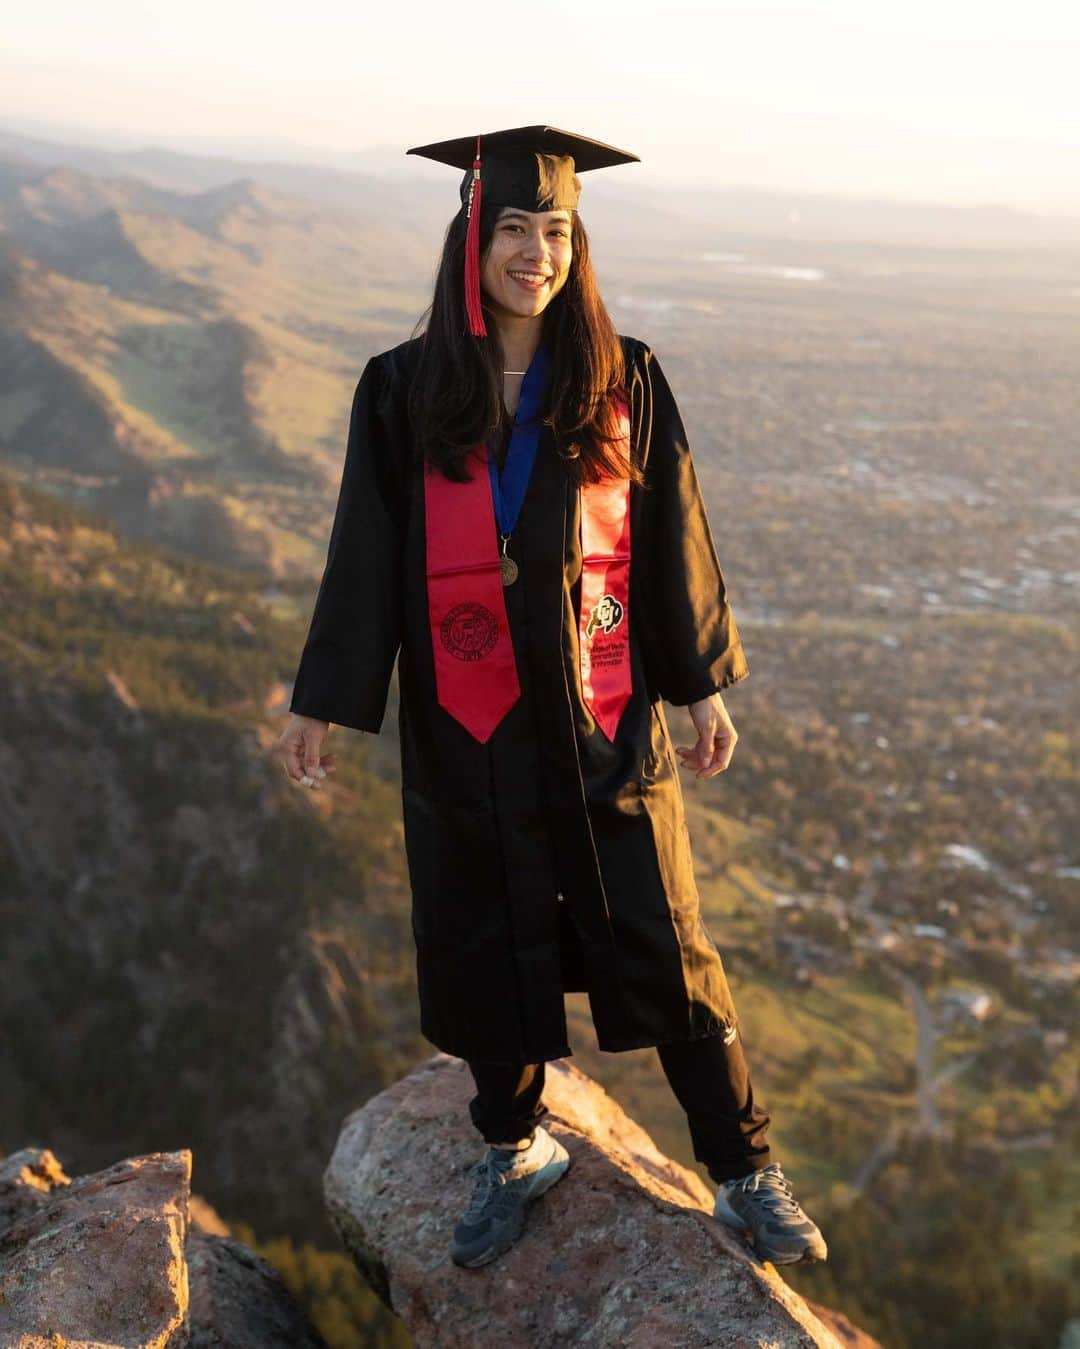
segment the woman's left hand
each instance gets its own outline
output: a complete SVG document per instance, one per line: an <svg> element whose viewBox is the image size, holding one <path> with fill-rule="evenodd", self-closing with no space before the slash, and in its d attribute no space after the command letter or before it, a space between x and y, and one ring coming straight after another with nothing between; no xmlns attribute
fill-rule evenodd
<svg viewBox="0 0 1080 1349"><path fill-rule="evenodd" d="M689 711L699 736L694 747L676 746L677 753L682 757L682 767L696 769L698 778L710 778L725 770L730 763L738 736L720 694L716 692L707 698L689 705Z"/></svg>

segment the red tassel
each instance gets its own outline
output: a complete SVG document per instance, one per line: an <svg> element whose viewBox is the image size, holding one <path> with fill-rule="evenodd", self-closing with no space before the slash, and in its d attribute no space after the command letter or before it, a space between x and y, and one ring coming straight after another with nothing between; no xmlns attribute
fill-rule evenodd
<svg viewBox="0 0 1080 1349"><path fill-rule="evenodd" d="M479 261L479 233L482 192L480 173L480 136L478 136L475 159L473 165L473 180L470 186L468 204L468 225L465 247L465 304L471 332L473 336L487 336L487 331L482 312Z"/></svg>

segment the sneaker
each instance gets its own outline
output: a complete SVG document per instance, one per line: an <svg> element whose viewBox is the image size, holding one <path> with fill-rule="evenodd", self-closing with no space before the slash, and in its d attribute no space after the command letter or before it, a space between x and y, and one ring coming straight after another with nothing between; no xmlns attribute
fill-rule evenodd
<svg viewBox="0 0 1080 1349"><path fill-rule="evenodd" d="M493 1260L516 1242L523 1230L526 1205L560 1180L570 1166L570 1156L566 1149L541 1126L537 1126L530 1147L518 1150L489 1147L484 1157L469 1169L467 1174L476 1179L470 1205L454 1229L451 1257L455 1264L473 1268Z"/></svg>
<svg viewBox="0 0 1080 1349"><path fill-rule="evenodd" d="M749 1232L755 1254L762 1260L776 1265L827 1260L827 1246L820 1231L794 1198L789 1181L783 1174L779 1163L775 1163L719 1185L714 1205L714 1218L736 1229Z"/></svg>

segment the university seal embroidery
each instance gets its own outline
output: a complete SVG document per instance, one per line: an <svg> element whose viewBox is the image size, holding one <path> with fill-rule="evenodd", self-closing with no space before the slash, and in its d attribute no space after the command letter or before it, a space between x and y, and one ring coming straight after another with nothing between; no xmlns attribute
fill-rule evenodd
<svg viewBox="0 0 1080 1349"><path fill-rule="evenodd" d="M597 604L593 606L589 616L586 628L586 636L591 639L597 627L601 628L604 634L610 634L619 624L622 620L624 615L624 607L613 595L605 593Z"/></svg>
<svg viewBox="0 0 1080 1349"><path fill-rule="evenodd" d="M498 640L498 625L495 615L485 605L472 601L468 601L457 604L448 611L440 626L441 643L452 656L464 661L478 661L491 651Z"/></svg>

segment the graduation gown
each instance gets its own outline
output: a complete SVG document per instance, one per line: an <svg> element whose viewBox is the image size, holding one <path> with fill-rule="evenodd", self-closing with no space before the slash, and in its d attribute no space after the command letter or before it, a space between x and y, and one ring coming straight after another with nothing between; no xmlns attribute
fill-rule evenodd
<svg viewBox="0 0 1080 1349"><path fill-rule="evenodd" d="M596 724L582 696L578 646L581 565L579 494L558 460L552 428L543 426L528 490L507 550L520 566L518 580L503 590L522 695L483 745L438 704L427 602L423 468L413 451L405 399L422 338L409 340L370 359L355 389L342 479L325 568L291 696L291 711L372 733L381 730L394 662L399 662L401 786L422 1034L437 1048L460 1058L508 1063L545 1061L570 1056L563 993L587 991L599 1048L615 1052L733 1032L737 1015L720 955L701 919L681 786L662 703L686 706L749 675L680 414L657 359L644 343L625 336L631 429L651 490L631 486L630 632L632 692L612 744Z"/></svg>

